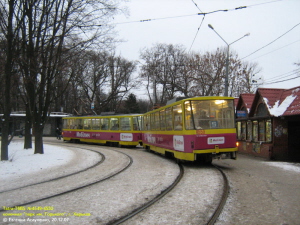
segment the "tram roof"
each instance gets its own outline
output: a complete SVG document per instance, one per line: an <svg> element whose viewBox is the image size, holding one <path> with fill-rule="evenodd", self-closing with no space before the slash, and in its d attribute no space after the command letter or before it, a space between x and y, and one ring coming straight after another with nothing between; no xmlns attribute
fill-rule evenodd
<svg viewBox="0 0 300 225"><path fill-rule="evenodd" d="M104 117L118 117L122 116L120 117L127 116L140 116L144 114L101 114L99 115L82 115L84 116L78 115L69 116L66 118L89 118Z"/></svg>
<svg viewBox="0 0 300 225"><path fill-rule="evenodd" d="M180 102L184 101L201 100L234 100L234 97L220 96L197 96L195 97L187 97L189 98L182 97L173 99L168 101L166 105L160 107L145 113L146 114L151 112L158 111L162 110L162 108L165 108L173 106L180 103Z"/></svg>

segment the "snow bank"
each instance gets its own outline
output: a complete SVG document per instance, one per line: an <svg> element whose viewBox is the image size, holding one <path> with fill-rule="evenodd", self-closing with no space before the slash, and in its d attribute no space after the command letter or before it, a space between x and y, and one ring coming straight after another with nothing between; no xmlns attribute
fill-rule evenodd
<svg viewBox="0 0 300 225"><path fill-rule="evenodd" d="M34 154L34 149L30 149L24 150L23 147L23 142L11 142L9 146L9 161L0 161L0 179L9 178L20 177L18 176L36 172L53 167L55 167L70 162L74 156L74 153L70 150L63 148L44 144L44 154Z"/></svg>
<svg viewBox="0 0 300 225"><path fill-rule="evenodd" d="M276 167L289 171L297 172L300 173L300 165L299 163L295 163L279 162L263 162L266 164L271 166Z"/></svg>

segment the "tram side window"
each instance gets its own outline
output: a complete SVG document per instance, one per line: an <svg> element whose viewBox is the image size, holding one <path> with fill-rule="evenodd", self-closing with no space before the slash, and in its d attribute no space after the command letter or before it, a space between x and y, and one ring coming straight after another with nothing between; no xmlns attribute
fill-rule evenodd
<svg viewBox="0 0 300 225"><path fill-rule="evenodd" d="M83 128L83 124L82 126L83 122L82 121L84 120L81 119L76 119L75 122L74 129L82 129Z"/></svg>
<svg viewBox="0 0 300 225"><path fill-rule="evenodd" d="M111 118L110 121L110 130L119 130L119 122L118 118Z"/></svg>
<svg viewBox="0 0 300 225"><path fill-rule="evenodd" d="M63 127L66 129L74 129L74 119L67 119L63 121L66 121L66 126Z"/></svg>
<svg viewBox="0 0 300 225"><path fill-rule="evenodd" d="M154 120L155 118L155 130L160 130L160 117L159 112L157 112L154 114L155 116Z"/></svg>
<svg viewBox="0 0 300 225"><path fill-rule="evenodd" d="M92 129L95 130L100 130L101 124L100 123L100 119L92 119Z"/></svg>
<svg viewBox="0 0 300 225"><path fill-rule="evenodd" d="M174 126L174 130L182 130L183 126L182 128L182 107L180 103L179 105L177 105L173 106L173 110Z"/></svg>
<svg viewBox="0 0 300 225"><path fill-rule="evenodd" d="M70 125L69 124L70 120L68 119L64 119L63 122L63 129L69 129Z"/></svg>
<svg viewBox="0 0 300 225"><path fill-rule="evenodd" d="M92 129L91 128L91 119L84 119L83 122L83 129L88 130Z"/></svg>
<svg viewBox="0 0 300 225"><path fill-rule="evenodd" d="M109 126L109 118L102 118L100 119L101 121L102 126L101 124L101 130L108 130Z"/></svg>
<svg viewBox="0 0 300 225"><path fill-rule="evenodd" d="M151 113L150 116L150 122L151 130L160 130L160 126L159 122L160 124L159 112L154 112L156 113Z"/></svg>
<svg viewBox="0 0 300 225"><path fill-rule="evenodd" d="M166 109L166 130L172 130L173 128L173 123L172 112L172 108L170 107Z"/></svg>
<svg viewBox="0 0 300 225"><path fill-rule="evenodd" d="M185 110L185 128L188 130L194 129L194 124L193 120L192 109L190 101L186 101L184 104Z"/></svg>
<svg viewBox="0 0 300 225"><path fill-rule="evenodd" d="M142 117L140 116L136 116L138 117L134 117L132 118L133 124L133 130L141 130L142 122Z"/></svg>
<svg viewBox="0 0 300 225"><path fill-rule="evenodd" d="M210 109L210 101L192 101L191 103L191 107L186 109L188 110L186 111L190 110L193 116L195 124L196 129L207 129L211 128L210 125L215 128L218 124L217 121L214 121L214 123L210 121L212 118L212 121L216 119L213 119L216 117L215 112L216 111L211 112ZM209 116L211 115L212 117ZM193 129L195 128L190 128Z"/></svg>
<svg viewBox="0 0 300 225"><path fill-rule="evenodd" d="M151 113L150 116L150 124L151 130L155 130L155 113Z"/></svg>
<svg viewBox="0 0 300 225"><path fill-rule="evenodd" d="M160 129L162 130L165 130L166 129L165 118L165 110L161 110L159 114L160 116L160 123L159 121L160 125Z"/></svg>
<svg viewBox="0 0 300 225"><path fill-rule="evenodd" d="M143 118L144 125L143 130L150 130L151 128L151 124L150 115L148 114L147 116L146 114Z"/></svg>
<svg viewBox="0 0 300 225"><path fill-rule="evenodd" d="M121 117L120 120L120 129L123 130L131 130L131 126L130 123L131 118L129 117Z"/></svg>

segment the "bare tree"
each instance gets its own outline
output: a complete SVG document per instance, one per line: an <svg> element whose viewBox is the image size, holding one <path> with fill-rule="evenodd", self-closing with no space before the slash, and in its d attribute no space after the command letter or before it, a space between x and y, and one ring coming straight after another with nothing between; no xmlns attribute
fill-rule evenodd
<svg viewBox="0 0 300 225"><path fill-rule="evenodd" d="M224 76L226 56L223 52L218 49L216 52L212 53L208 52L203 55L197 54L192 55L189 64L193 79L194 77L192 86L190 90L192 96L208 96L219 95L223 92L222 79Z"/></svg>
<svg viewBox="0 0 300 225"><path fill-rule="evenodd" d="M1 31L4 36L2 42L6 43L5 53L4 72L3 80L4 92L4 102L3 100L4 115L2 121L2 129L1 152L1 160L8 160L8 147L9 141L8 143L9 129L9 122L11 110L11 81L14 74L14 68L16 57L16 52L15 50L17 38L16 39L16 34L18 34L19 28L13 24L15 18L14 14L16 5L16 0L8 0L7 5L2 2L0 4L1 7L0 12L0 27Z"/></svg>
<svg viewBox="0 0 300 225"><path fill-rule="evenodd" d="M110 90L107 94L107 98L103 103L104 107L106 105L108 106L110 111L118 111L118 109L120 102L131 89L135 86L133 80L132 75L136 68L136 63L134 62L129 61L119 56L120 57L110 57L109 62L108 60L109 70L109 75L110 81L109 79Z"/></svg>
<svg viewBox="0 0 300 225"><path fill-rule="evenodd" d="M7 33L7 40L15 40L16 36L20 41L19 45L22 50L19 55L19 59L21 71L23 77L24 91L26 95L27 105L27 113L33 123L35 138L35 153L43 153L43 146L42 137L44 125L48 118L50 107L56 97L57 84L61 84L62 78L62 70L66 65L68 59L63 57L67 52L77 48L83 49L109 46L114 40L107 34L110 29L107 25L108 20L113 15L118 12L117 1L110 0L106 1L91 0L87 1L77 0L54 0L50 1L34 0L21 0L19 1L9 1L2 4L2 8L1 15L6 15L6 20L1 18L2 27ZM20 29L20 33L12 33L12 28L13 24ZM7 71L11 70L12 65L7 54ZM70 80L70 77L64 77L64 81ZM5 21L12 26L3 25ZM7 104L9 107L9 98L6 98ZM10 6L8 11L6 4ZM5 114L9 116L8 110ZM71 72L66 75L73 75ZM11 51L12 54L17 51ZM14 15L14 19L10 19ZM12 46L11 42L8 46Z"/></svg>
<svg viewBox="0 0 300 225"><path fill-rule="evenodd" d="M237 62L235 68L232 68L231 77L230 75L229 84L230 96L238 97L241 93L255 93L256 90L258 86L258 81L260 80L259 84L260 83L262 83L262 78L259 74L262 70L259 68L257 63L239 62L238 64Z"/></svg>
<svg viewBox="0 0 300 225"><path fill-rule="evenodd" d="M80 61L76 61L72 66L77 69L77 75L76 79L72 79L72 84L73 90L76 89L76 93L77 105L74 105L75 112L79 114L98 114L104 111L117 111L120 104L120 102L130 89L134 87L135 83L132 75L136 67L136 63L125 59L119 56L115 56L106 52L87 51ZM90 109L93 103L94 109Z"/></svg>
<svg viewBox="0 0 300 225"><path fill-rule="evenodd" d="M142 50L140 57L145 61L142 67L140 76L147 82L147 87L149 98L152 103L164 104L167 100L179 95L187 97L194 96L214 96L223 95L225 86L226 64L227 55L226 54L226 49L218 49L214 52L207 52L204 54L196 53L186 54L183 47L164 44L157 44L151 48ZM243 91L252 92L254 87L254 83L256 79L252 79L254 75L258 78L257 76L260 70L256 64L251 64L241 61L236 53L230 51L229 60L229 90L231 96L237 96L238 92ZM151 96L151 90L153 94Z"/></svg>
<svg viewBox="0 0 300 225"><path fill-rule="evenodd" d="M178 45L166 44L156 44L151 48L142 50L140 57L144 62L141 71L141 76L147 83L147 87L149 98L152 103L163 104L168 100L174 98L176 94L180 91L184 92L182 88L181 82L184 81L186 85L187 83L183 75L186 75L185 65L186 57L185 50L182 46ZM151 98L151 93L150 89L152 86L152 91L153 95Z"/></svg>
<svg viewBox="0 0 300 225"><path fill-rule="evenodd" d="M189 59L188 64L191 75L193 77L189 95L194 96L214 96L223 95L224 92L225 82L224 83L226 72L225 68L226 62L226 49L218 49L214 52L208 52L203 55L199 54L192 54ZM257 76L260 71L257 64L253 63L253 64L241 61L236 53L230 51L229 66L229 72L228 76L229 84L229 90L230 96L237 96L240 91L251 93L253 92L253 76L256 75Z"/></svg>

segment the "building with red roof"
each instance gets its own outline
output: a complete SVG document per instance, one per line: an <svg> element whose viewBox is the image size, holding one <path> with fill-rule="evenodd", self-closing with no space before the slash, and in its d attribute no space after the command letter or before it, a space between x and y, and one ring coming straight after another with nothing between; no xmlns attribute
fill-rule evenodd
<svg viewBox="0 0 300 225"><path fill-rule="evenodd" d="M236 107L237 134L239 142L240 142L239 151L242 152L270 159L300 161L300 94L300 86L290 89L258 88L255 94L241 94Z"/></svg>

